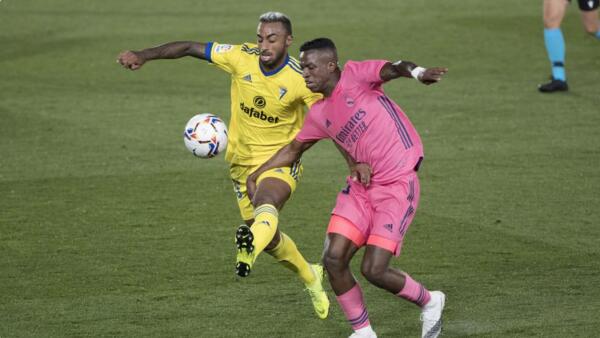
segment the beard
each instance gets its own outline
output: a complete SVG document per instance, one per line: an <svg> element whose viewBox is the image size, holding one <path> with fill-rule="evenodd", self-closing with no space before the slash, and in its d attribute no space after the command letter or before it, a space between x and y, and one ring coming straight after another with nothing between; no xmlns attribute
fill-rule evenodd
<svg viewBox="0 0 600 338"><path fill-rule="evenodd" d="M280 64L285 58L285 54L283 53L279 55L271 54L270 54L268 60L263 60L261 56L260 61L260 63L263 67L271 69Z"/></svg>

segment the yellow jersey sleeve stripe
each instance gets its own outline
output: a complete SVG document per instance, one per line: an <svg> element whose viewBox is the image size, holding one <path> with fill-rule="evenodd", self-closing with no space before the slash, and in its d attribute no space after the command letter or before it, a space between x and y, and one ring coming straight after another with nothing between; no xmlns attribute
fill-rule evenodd
<svg viewBox="0 0 600 338"><path fill-rule="evenodd" d="M296 66L291 63L289 63L290 68L301 75L302 75L302 71L299 66Z"/></svg>
<svg viewBox="0 0 600 338"><path fill-rule="evenodd" d="M252 48L245 44L241 46L241 49L242 51L252 55L252 54L257 55L261 54L260 53L259 49L255 47L256 48Z"/></svg>
<svg viewBox="0 0 600 338"><path fill-rule="evenodd" d="M291 57L290 58L288 62L288 63L293 70L301 74L302 74L302 70L299 63L295 58Z"/></svg>
<svg viewBox="0 0 600 338"><path fill-rule="evenodd" d="M290 57L289 61L292 63L296 64L295 65L299 66L299 61L293 57Z"/></svg>

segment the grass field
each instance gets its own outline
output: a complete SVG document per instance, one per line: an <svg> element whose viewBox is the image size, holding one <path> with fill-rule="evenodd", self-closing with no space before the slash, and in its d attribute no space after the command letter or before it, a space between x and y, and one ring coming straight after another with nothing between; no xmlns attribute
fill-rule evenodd
<svg viewBox="0 0 600 338"><path fill-rule="evenodd" d="M126 72L115 63L116 55L124 49L138 49L173 40L238 42L253 41L258 14L276 9L291 15L295 31L294 56L301 41L320 36L329 36L337 42L342 60L376 58L411 60L425 66L446 66L451 69L443 83L428 88L406 78L386 85L386 92L404 108L421 134L427 155L421 173L421 205L405 241L402 256L393 262L430 288L446 291L445 337L595 337L600 329L600 194L600 42L584 34L573 4L562 27L567 41L567 72L571 89L568 94L540 95L535 86L548 78L549 70L542 39L541 1L506 0L359 1L242 2L234 1L75 1L0 1L0 287L0 337L347 337L351 331L332 295L331 317L323 322L314 317L309 299L294 276L265 255L260 257L253 275L244 281L234 278L233 234L240 221L224 158L198 160L185 151L181 134L187 119L197 112L214 112L229 120L229 79L225 73L198 60L158 61L137 72ZM305 175L295 195L282 214L281 226L312 262L320 258L328 215L346 173L345 164L330 142L322 142L305 156ZM361 278L372 323L380 337L415 337L420 335L419 309L372 286Z"/></svg>

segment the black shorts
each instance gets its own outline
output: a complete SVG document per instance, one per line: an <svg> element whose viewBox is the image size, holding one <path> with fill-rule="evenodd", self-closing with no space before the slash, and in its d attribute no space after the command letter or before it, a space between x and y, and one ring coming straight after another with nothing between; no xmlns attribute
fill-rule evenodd
<svg viewBox="0 0 600 338"><path fill-rule="evenodd" d="M600 0L578 0L578 2L580 10L585 11L590 11L594 10L598 8L600 4ZM571 2L571 0L568 1Z"/></svg>

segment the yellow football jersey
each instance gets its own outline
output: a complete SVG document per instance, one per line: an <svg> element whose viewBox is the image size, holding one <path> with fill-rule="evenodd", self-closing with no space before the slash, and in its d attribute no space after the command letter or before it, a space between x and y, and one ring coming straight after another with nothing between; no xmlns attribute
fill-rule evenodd
<svg viewBox="0 0 600 338"><path fill-rule="evenodd" d="M259 50L255 44L245 43L241 45L220 44L215 41L206 44L206 60L231 74L231 113L226 160L233 164L244 165L261 165L283 146L291 142L302 126L307 105L309 107L315 102L322 98L321 94L312 93L306 86L302 76L298 61L288 55L285 62L281 67L270 72L264 71L259 63Z"/></svg>

